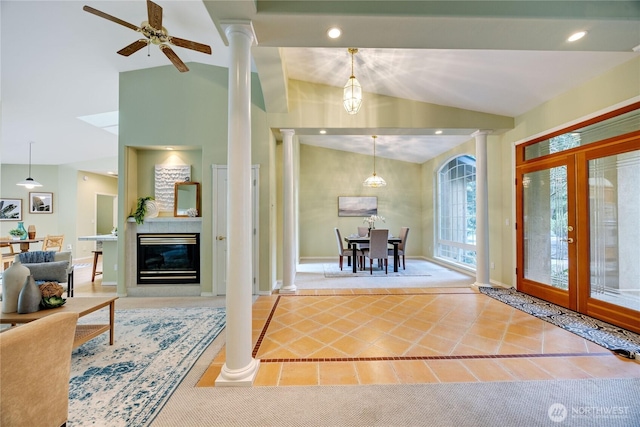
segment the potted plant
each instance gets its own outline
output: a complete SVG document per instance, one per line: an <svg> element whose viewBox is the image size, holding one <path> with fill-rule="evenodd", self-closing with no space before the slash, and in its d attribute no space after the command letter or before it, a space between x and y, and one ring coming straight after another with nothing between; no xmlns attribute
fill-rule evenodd
<svg viewBox="0 0 640 427"><path fill-rule="evenodd" d="M13 229L9 230L9 234L12 238L14 240L20 240L23 234L23 231L19 229L15 228L17 229Z"/></svg>
<svg viewBox="0 0 640 427"><path fill-rule="evenodd" d="M137 224L143 224L145 216L147 216L150 207L151 205L153 212L154 216L157 216L157 207L155 206L154 197L150 196L144 197L138 197L136 207L134 211L130 213L130 217L134 218Z"/></svg>

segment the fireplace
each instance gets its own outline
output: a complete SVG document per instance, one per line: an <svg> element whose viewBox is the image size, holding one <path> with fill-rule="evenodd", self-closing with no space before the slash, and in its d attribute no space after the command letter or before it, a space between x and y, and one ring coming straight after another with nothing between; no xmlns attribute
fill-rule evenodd
<svg viewBox="0 0 640 427"><path fill-rule="evenodd" d="M180 284L200 284L200 250L199 233L139 233L137 237L137 277L139 285Z"/></svg>

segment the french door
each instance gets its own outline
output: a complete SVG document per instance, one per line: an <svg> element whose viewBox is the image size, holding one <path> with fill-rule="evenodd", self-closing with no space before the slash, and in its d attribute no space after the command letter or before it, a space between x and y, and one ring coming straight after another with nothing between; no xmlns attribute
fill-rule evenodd
<svg viewBox="0 0 640 427"><path fill-rule="evenodd" d="M519 290L559 305L640 333L640 192L640 132L633 132L626 135L541 155L520 163L516 168L517 262L517 285Z"/></svg>

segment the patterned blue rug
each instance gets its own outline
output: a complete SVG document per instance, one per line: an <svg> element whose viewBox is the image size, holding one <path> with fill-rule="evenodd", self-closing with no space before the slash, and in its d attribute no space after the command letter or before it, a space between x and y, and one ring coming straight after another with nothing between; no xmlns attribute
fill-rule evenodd
<svg viewBox="0 0 640 427"><path fill-rule="evenodd" d="M202 353L225 327L225 310L218 308L165 308L152 309L116 310L115 341L113 346L108 345L108 333L103 334L75 349L72 354L68 426L148 426ZM101 311L79 319L80 324L105 323L105 312Z"/></svg>
<svg viewBox="0 0 640 427"><path fill-rule="evenodd" d="M484 294L534 316L571 332L583 338L591 341L612 351L621 356L632 359L640 357L640 335L630 331L559 306L543 300L520 292L512 288L507 289L501 288L480 287L479 290Z"/></svg>

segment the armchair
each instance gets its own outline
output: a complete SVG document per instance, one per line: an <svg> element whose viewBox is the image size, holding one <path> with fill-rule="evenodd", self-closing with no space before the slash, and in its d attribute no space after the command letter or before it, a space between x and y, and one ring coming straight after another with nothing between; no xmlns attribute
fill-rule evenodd
<svg viewBox="0 0 640 427"><path fill-rule="evenodd" d="M21 262L23 266L28 268L36 281L55 281L65 288L68 297L74 297L74 270L71 252L33 251L22 253L15 255L15 262Z"/></svg>
<svg viewBox="0 0 640 427"><path fill-rule="evenodd" d="M58 427L67 423L68 415L69 387L72 349L78 314L66 312L53 314L23 325L12 328L0 334L0 375L2 382L0 389L0 426L33 426Z"/></svg>

